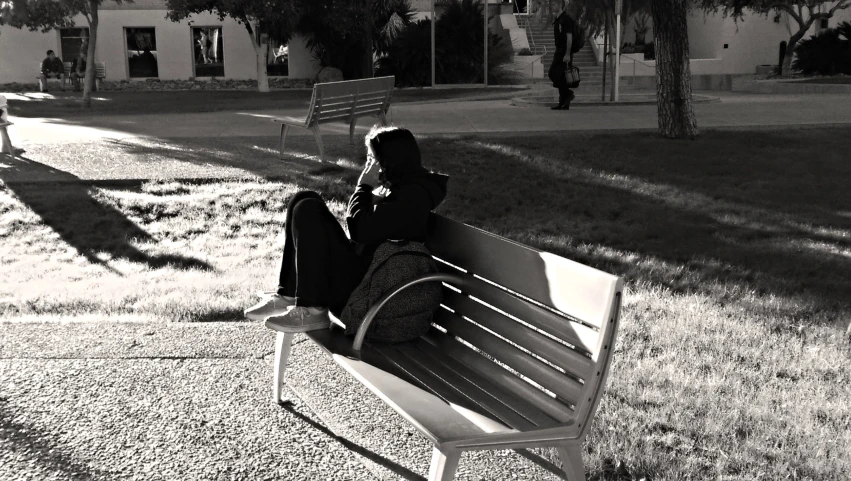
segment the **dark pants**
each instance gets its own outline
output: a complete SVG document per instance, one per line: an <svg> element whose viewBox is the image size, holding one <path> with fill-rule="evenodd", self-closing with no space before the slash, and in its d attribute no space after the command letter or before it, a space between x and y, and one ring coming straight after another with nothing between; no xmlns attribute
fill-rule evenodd
<svg viewBox="0 0 851 481"><path fill-rule="evenodd" d="M554 86L558 88L559 92L559 105L562 105L571 101L574 96L566 81L565 74L566 73L563 67L564 59L566 55L566 50L557 49L554 55L552 63L549 72L549 77L553 82ZM572 53L571 55L571 62L572 60Z"/></svg>
<svg viewBox="0 0 851 481"><path fill-rule="evenodd" d="M285 244L277 294L296 297L298 306L326 307L339 316L351 293L361 281L368 267L368 263L358 255L353 242L348 239L344 230L316 192L306 191L295 194L288 204L285 229Z"/></svg>

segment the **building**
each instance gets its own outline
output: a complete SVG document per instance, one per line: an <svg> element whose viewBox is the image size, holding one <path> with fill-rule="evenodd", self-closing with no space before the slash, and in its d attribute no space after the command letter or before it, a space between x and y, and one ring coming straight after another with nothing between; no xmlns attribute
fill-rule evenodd
<svg viewBox="0 0 851 481"><path fill-rule="evenodd" d="M255 53L247 29L231 18L219 20L218 16L210 14L193 15L190 19L175 23L166 18L166 0L136 0L132 3L118 4L108 0L100 6L96 60L105 63L107 81L156 79L167 80L201 78L256 79ZM54 50L63 61L70 62L88 43L88 24L83 16L77 16L74 27L54 30L45 33L4 26L0 32L0 84L14 82L33 83L47 50ZM281 55L281 46L267 45L268 75L298 78L312 78L319 68L312 56L305 46L305 38L297 37L289 42L287 56Z"/></svg>

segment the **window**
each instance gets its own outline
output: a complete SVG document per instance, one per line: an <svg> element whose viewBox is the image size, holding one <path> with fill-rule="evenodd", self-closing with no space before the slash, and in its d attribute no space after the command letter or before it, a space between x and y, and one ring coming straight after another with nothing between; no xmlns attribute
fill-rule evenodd
<svg viewBox="0 0 851 481"><path fill-rule="evenodd" d="M89 28L62 28L60 31L60 51L58 54L64 62L72 62L75 58L79 57L80 53L87 53L89 36Z"/></svg>
<svg viewBox="0 0 851 481"><path fill-rule="evenodd" d="M223 39L221 27L192 27L192 35L194 58L194 71L195 77L224 77Z"/></svg>
<svg viewBox="0 0 851 481"><path fill-rule="evenodd" d="M827 19L820 19L820 28L823 29L828 29L829 27L829 20Z"/></svg>
<svg viewBox="0 0 851 481"><path fill-rule="evenodd" d="M158 77L158 54L156 42L155 29L146 27L138 28L125 28L126 38L126 46L128 62L128 72L130 78L154 78Z"/></svg>
<svg viewBox="0 0 851 481"><path fill-rule="evenodd" d="M270 40L266 40L267 58L267 74L270 76L288 76L288 44L278 44L277 46Z"/></svg>

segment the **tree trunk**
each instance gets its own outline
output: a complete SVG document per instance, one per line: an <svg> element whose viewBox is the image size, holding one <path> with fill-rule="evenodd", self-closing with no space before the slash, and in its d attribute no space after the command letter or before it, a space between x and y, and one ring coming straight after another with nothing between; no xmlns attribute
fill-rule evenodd
<svg viewBox="0 0 851 481"><path fill-rule="evenodd" d="M270 91L268 80L266 60L266 55L260 43L260 32L253 29L247 19L243 19L243 22L249 34L255 54L258 92L265 93L271 92Z"/></svg>
<svg viewBox="0 0 851 481"><path fill-rule="evenodd" d="M88 18L89 22L89 40L87 48L87 56L86 69L84 81L82 105L85 108L91 108L91 93L95 85L96 66L97 60L95 55L96 49L99 19L98 16L98 3L94 0L89 0L89 14Z"/></svg>
<svg viewBox="0 0 851 481"><path fill-rule="evenodd" d="M689 50L687 26L687 11L689 3L687 0L652 0L651 6L654 23L654 34L655 40L658 123L661 134L669 138L680 138L685 137L694 138L699 135L692 100L691 77L689 61Z"/></svg>
<svg viewBox="0 0 851 481"><path fill-rule="evenodd" d="M364 0L364 11L366 22L365 20L364 33L364 47L362 69L361 74L362 78L374 78L374 73L373 30L374 30L371 4L371 0Z"/></svg>
<svg viewBox="0 0 851 481"><path fill-rule="evenodd" d="M254 35L252 35L252 43L254 47L256 60L256 68L258 92L266 93L270 92L267 71L266 53L262 47L256 39Z"/></svg>
<svg viewBox="0 0 851 481"><path fill-rule="evenodd" d="M799 31L794 35L789 40L783 61L782 70L782 77L789 77L792 73L792 68L791 68L794 57L794 51L797 44L805 34L809 27L806 27Z"/></svg>

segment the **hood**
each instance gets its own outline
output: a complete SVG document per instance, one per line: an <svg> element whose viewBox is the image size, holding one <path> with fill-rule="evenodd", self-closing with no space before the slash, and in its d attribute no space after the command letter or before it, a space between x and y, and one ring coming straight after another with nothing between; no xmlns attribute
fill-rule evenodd
<svg viewBox="0 0 851 481"><path fill-rule="evenodd" d="M427 191L432 202L432 206L431 209L433 210L439 206L445 198L447 193L448 175L431 172L429 172L412 180L409 185L419 185Z"/></svg>

